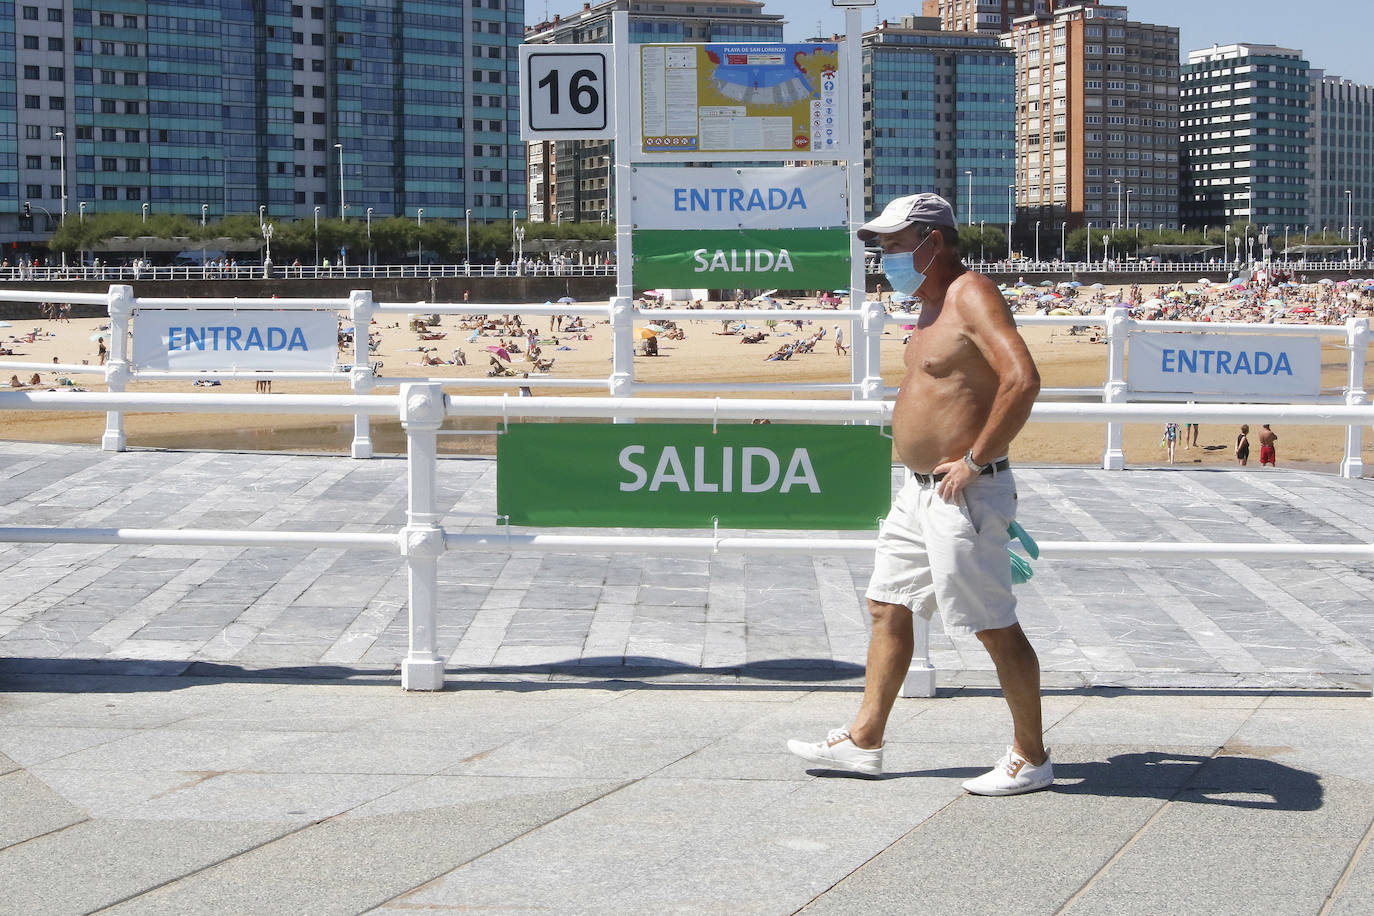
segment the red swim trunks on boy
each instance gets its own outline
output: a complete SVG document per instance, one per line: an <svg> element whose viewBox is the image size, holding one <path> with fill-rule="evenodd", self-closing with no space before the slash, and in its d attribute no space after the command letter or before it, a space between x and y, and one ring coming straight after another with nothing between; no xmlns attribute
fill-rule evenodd
<svg viewBox="0 0 1374 916"><path fill-rule="evenodd" d="M1275 447L1271 445L1262 445L1260 449L1260 463L1262 466L1267 464L1276 466L1276 454Z"/></svg>

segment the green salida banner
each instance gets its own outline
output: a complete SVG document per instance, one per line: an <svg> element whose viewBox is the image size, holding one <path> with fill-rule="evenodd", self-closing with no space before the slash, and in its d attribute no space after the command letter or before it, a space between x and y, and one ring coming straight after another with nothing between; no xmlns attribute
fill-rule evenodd
<svg viewBox="0 0 1374 916"><path fill-rule="evenodd" d="M809 529L875 529L890 506L891 444L878 427L789 424L745 425L647 424L513 423L498 440L498 512L516 526L710 528L715 518L724 528Z"/></svg>
<svg viewBox="0 0 1374 916"><path fill-rule="evenodd" d="M636 230L632 239L634 254L633 280L635 287L708 288L846 288L850 281L850 239L846 228L830 229Z"/></svg>

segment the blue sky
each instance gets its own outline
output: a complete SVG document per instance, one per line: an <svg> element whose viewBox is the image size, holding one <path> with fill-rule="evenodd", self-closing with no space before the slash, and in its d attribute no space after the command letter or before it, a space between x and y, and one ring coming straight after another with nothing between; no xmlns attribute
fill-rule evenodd
<svg viewBox="0 0 1374 916"><path fill-rule="evenodd" d="M1374 83L1374 19L1368 0L1243 0L1132 0L1124 3L1132 20L1179 26L1182 57L1191 49L1240 42L1272 44L1303 50L1310 65L1364 84ZM788 22L784 32L787 41L801 41L815 34L819 22L822 35L843 31L843 11L832 8L828 0L766 0L765 11L784 15ZM880 0L876 7L863 8L863 25L866 30L885 17L891 21L920 11L921 0Z"/></svg>

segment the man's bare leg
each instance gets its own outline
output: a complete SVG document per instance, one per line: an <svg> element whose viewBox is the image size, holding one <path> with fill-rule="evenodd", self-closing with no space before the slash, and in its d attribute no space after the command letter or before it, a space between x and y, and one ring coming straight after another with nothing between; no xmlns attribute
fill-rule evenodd
<svg viewBox="0 0 1374 916"><path fill-rule="evenodd" d="M1037 766L1044 762L1047 756L1044 748L1040 688L1040 671L1037 655L1018 623L1009 627L980 631L976 635L994 661L1002 689L1013 719L1014 730L1013 749L1032 764Z"/></svg>
<svg viewBox="0 0 1374 916"><path fill-rule="evenodd" d="M863 700L849 731L855 746L863 748L882 747L887 720L909 669L914 647L912 611L904 606L868 600L872 623L871 639L868 652Z"/></svg>

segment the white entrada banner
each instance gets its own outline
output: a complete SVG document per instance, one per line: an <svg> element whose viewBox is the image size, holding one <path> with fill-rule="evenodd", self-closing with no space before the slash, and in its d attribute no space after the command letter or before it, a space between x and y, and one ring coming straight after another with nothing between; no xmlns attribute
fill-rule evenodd
<svg viewBox="0 0 1374 916"><path fill-rule="evenodd" d="M639 166L632 169L632 190L634 197L635 229L666 230L826 228L847 226L848 218L846 168L837 166L819 166L804 168L687 168Z"/></svg>
<svg viewBox="0 0 1374 916"><path fill-rule="evenodd" d="M205 371L222 370L327 371L336 366L338 350L338 318L334 312L313 310L252 311L138 310L133 321L132 361L136 369Z"/></svg>
<svg viewBox="0 0 1374 916"><path fill-rule="evenodd" d="M1127 357L1127 381L1130 392L1251 396L1316 396L1321 388L1321 350L1318 338L1153 332L1131 334Z"/></svg>

